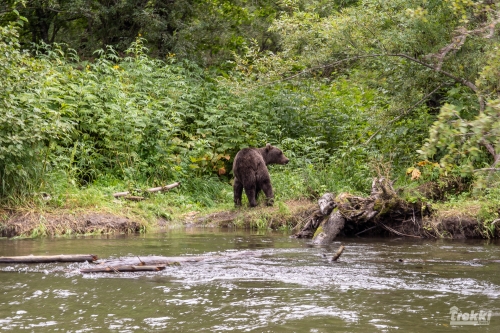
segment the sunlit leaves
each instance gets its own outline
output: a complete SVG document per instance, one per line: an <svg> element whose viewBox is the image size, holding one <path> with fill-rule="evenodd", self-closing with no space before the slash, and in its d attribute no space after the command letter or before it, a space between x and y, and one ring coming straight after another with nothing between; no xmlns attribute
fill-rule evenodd
<svg viewBox="0 0 500 333"><path fill-rule="evenodd" d="M440 161L441 166L456 165L464 175L470 175L474 169L490 166L495 157L486 149L486 145L491 145L492 149L497 148L500 138L500 104L498 100L490 102L484 112L480 113L469 119L461 117L459 108L453 105L447 104L442 108L438 119L431 128L429 138L421 151L422 155L426 158L433 158Z"/></svg>

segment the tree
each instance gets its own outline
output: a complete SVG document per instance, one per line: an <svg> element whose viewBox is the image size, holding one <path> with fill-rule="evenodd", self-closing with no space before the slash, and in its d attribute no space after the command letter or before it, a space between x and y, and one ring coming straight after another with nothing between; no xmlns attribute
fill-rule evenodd
<svg viewBox="0 0 500 333"><path fill-rule="evenodd" d="M298 7L277 19L270 28L281 35L280 53L273 55L273 63L268 63L266 55L253 61L254 68L266 68L262 73L270 79L294 79L306 75L334 78L345 74L351 82L362 82L369 87L376 89L390 100L390 108L374 127L383 127L382 133L386 136L395 131L403 119L412 117L415 112L439 112L439 117L426 146L424 157L441 159L453 155L453 163L464 163L466 159L496 164L500 155L495 146L498 139L493 134L496 103L489 103L489 108L485 111L486 99L491 97L491 91L498 91L492 64L499 61L495 55L498 38L495 33L500 16L495 1L480 2L448 0L440 1L399 0L393 1L365 0L324 17L313 11ZM445 139L441 126L462 127L460 131ZM488 124L483 126L482 135L475 137L470 129L484 122L486 117ZM448 152L456 147L457 142L468 142L461 151L461 159L454 153ZM375 133L381 139L380 132L376 130L364 143L372 142ZM471 153L478 150L482 158L471 158ZM489 153L490 157L485 159L483 152ZM455 120L464 122L459 125Z"/></svg>
<svg viewBox="0 0 500 333"><path fill-rule="evenodd" d="M277 1L263 0L249 2L245 1L214 0L210 1L182 0L163 1L157 0L113 0L109 1L89 0L27 0L16 4L19 12L29 20L23 32L24 42L42 43L51 44L55 42L67 44L78 51L80 55L91 56L94 50L110 45L119 52L124 52L139 34L147 40L147 46L156 57L163 58L169 54L176 54L181 58L193 60L203 65L220 65L233 58L233 52L240 53L244 46L256 40L262 50L276 50L276 34L267 30L281 7Z"/></svg>

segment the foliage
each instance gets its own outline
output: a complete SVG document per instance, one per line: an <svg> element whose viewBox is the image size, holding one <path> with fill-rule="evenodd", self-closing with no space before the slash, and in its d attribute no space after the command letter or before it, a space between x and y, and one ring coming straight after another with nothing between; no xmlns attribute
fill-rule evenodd
<svg viewBox="0 0 500 333"><path fill-rule="evenodd" d="M152 177L154 183L170 179L182 180L194 174L228 174L228 160L243 146L254 142L258 132L257 125L247 123L251 110L241 110L241 102L218 85L197 66L188 62L177 64L152 59L147 56L140 37L132 44L127 57L121 57L110 47L97 53L100 57L93 63L80 63L72 50L65 51L63 47L42 45L36 59L18 50L16 30L12 28L2 28L2 53L10 56L2 58L2 111L2 181L4 194L12 190L15 184L29 184L38 178L43 182L44 174L50 170L66 170L69 177L83 184L110 173L133 182Z"/></svg>
<svg viewBox="0 0 500 333"><path fill-rule="evenodd" d="M276 1L262 0L249 2L220 0L204 1L189 0L165 1L122 0L118 1L70 0L25 0L26 5L19 3L16 7L22 15L28 18L29 23L23 30L23 41L38 43L65 43L76 49L81 56L89 57L95 49L109 45L119 52L124 52L139 33L148 39L148 47L160 58L173 53L201 64L222 64L231 57L232 52L238 52L247 43L254 40L264 49L275 49L276 35L266 31L281 6Z"/></svg>
<svg viewBox="0 0 500 333"><path fill-rule="evenodd" d="M489 166L489 154L482 147L484 143L496 144L500 137L498 115L500 111L500 105L498 100L489 103L485 111L470 119L461 116L460 108L454 105L447 104L442 107L438 120L431 129L429 140L424 146L423 154L427 157L433 157L439 160L441 164L445 169L447 165L457 165L463 176L469 175L477 168L485 167Z"/></svg>
<svg viewBox="0 0 500 333"><path fill-rule="evenodd" d="M322 0L196 1L149 1L127 0L110 2L53 0L10 0L0 6L0 158L1 196L13 202L24 196L40 197L40 193L68 191L113 179L128 189L180 180L188 191L211 193L178 200L189 205L209 207L230 199L231 160L240 148L272 143L283 149L292 162L287 167L271 167L279 199L316 196L327 190L367 191L377 163L391 164L391 178L404 179L406 169L422 158L440 162L438 166L421 177L438 173L473 179L477 187L486 181L493 182L491 174L476 169L494 169L499 159L498 147L498 68L500 56L495 28L499 22L496 4L470 1L406 0L326 1ZM64 195L53 195L52 205L64 205Z"/></svg>
<svg viewBox="0 0 500 333"><path fill-rule="evenodd" d="M285 73L290 79L297 80L302 76L329 77L338 82L339 75L345 75L352 85L376 90L378 101L373 108L381 113L372 112L372 119L362 117L364 112L349 113L347 130L356 136L362 133L356 125L363 127L370 137L362 146L351 138L344 147L356 150L362 149L372 157L382 156L398 166L413 164L417 156L415 151L426 136L426 129L433 121L428 111L440 110L438 119L431 131L424 157L440 160L443 165L457 167L456 172L465 177L471 177L473 168L495 165L499 158L495 128L497 115L496 102L491 100L487 109L483 110L484 98L497 98L498 37L493 33L499 21L496 4L467 1L394 1L364 0L357 6L352 6L339 11L332 11L327 15L319 15L312 10L297 6L274 21L271 29L281 35L281 51L272 57L251 53L251 62L238 59L240 67L252 65L253 74L271 80ZM382 130L371 130L369 124L386 124ZM370 98L363 100L363 107L370 107ZM373 144L374 139L381 139L382 147ZM357 95L351 84L350 98ZM338 133L331 133L337 140L344 137ZM333 119L320 114L320 120ZM355 161L351 161L350 166L359 167ZM343 91L335 86L336 93ZM354 125L357 130L348 127Z"/></svg>
<svg viewBox="0 0 500 333"><path fill-rule="evenodd" d="M17 29L12 25L0 27L0 53L3 55L0 60L0 79L2 83L0 90L0 137L1 143L0 147L1 193L11 192L14 186L21 191L22 185L43 182L43 174L48 170L47 158L56 141L68 139L73 125L71 110L61 107L62 99L57 95L63 92L59 89L64 83L64 79L56 66L47 58L35 60L28 54L19 49Z"/></svg>

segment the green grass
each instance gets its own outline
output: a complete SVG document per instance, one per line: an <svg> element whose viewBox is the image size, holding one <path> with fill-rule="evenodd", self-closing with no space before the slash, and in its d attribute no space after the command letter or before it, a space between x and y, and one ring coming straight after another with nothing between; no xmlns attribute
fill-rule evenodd
<svg viewBox="0 0 500 333"><path fill-rule="evenodd" d="M215 177L195 177L182 180L180 186L169 191L145 194L141 191L151 187L172 183L177 180L172 180L161 183L130 183L110 176L102 177L88 186L78 186L62 173L51 175L50 181L30 197L23 197L11 203L8 208L14 208L19 211L31 211L40 212L41 219L28 237L48 236L47 226L43 218L44 214L68 214L77 215L91 212L112 214L127 217L141 224L140 232L148 232L155 229L159 220L163 220L170 225L180 225L186 220L186 216L195 214L198 218L211 213L234 210L232 186L228 180ZM246 217L237 217L233 223L236 227L250 227L257 230L265 230L271 227L285 229L292 226L283 225L283 221L292 220L292 214L285 202L304 199L315 200L326 192L340 193L345 192L366 196L368 191L350 187L349 177L342 177L341 170L332 165L318 167L310 165L305 167L273 166L270 169L272 183L275 195L275 209L271 213L263 209L249 210L247 198L243 195L243 208L238 209L252 215L250 225ZM452 197L447 201L431 203L442 216L473 214L483 223L485 234L495 235L495 228L499 227L498 216L498 204L500 197L500 190L490 189L475 198L470 192ZM113 197L113 193L129 190L136 195L144 195L145 200L136 202ZM64 225L56 231L65 234L75 234ZM408 188L416 185L403 181L400 186ZM260 205L264 207L264 194L259 195ZM366 188L370 187L372 179L366 178ZM39 194L43 192L51 196L48 200ZM8 217L4 214L3 221Z"/></svg>

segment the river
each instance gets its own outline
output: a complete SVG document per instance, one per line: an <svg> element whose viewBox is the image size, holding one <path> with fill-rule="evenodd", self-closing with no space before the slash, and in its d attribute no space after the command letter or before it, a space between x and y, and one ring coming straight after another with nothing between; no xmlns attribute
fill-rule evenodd
<svg viewBox="0 0 500 333"><path fill-rule="evenodd" d="M361 238L336 240L330 247L314 247L306 240L291 239L287 233L239 231L193 228L141 235L119 235L82 237L0 240L0 256L75 254L95 254L104 259L134 256L210 256L208 260L168 267L161 272L81 274L79 269L91 265L86 263L54 264L0 264L0 326L2 331L43 332L396 332L500 332L500 240L471 240L467 241L421 240L402 238L369 239ZM342 243L346 249L337 263L328 260Z"/></svg>

